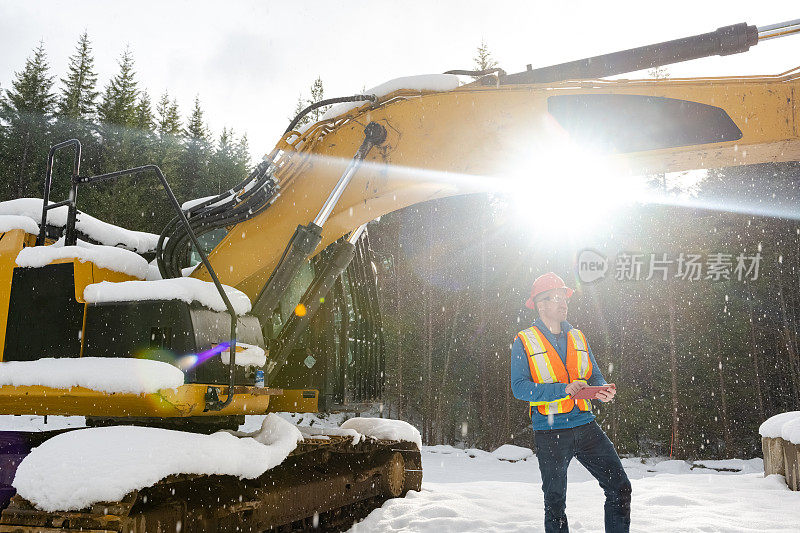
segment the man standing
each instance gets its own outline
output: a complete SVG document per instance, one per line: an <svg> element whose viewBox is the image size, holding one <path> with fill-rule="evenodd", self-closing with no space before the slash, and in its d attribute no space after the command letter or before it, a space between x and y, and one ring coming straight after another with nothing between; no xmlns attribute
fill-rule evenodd
<svg viewBox="0 0 800 533"><path fill-rule="evenodd" d="M536 278L526 307L537 310L539 317L531 327L519 333L513 342L511 375L512 389L515 398L529 402L544 495L545 529L546 533L569 532L566 512L567 467L574 456L597 479L605 494L605 532L628 532L630 524L631 485L612 443L595 421L590 400L572 398L587 386L607 385L583 334L566 321L569 299L574 291L566 286L560 277L551 272ZM613 384L598 392L595 398L605 402L611 401L616 393Z"/></svg>

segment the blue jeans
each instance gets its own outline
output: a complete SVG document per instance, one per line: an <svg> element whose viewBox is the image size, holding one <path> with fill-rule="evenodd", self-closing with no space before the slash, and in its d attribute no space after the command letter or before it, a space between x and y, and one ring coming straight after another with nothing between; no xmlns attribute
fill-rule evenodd
<svg viewBox="0 0 800 533"><path fill-rule="evenodd" d="M605 529L606 533L629 532L630 523L631 485L612 443L596 422L592 422L573 428L557 430L535 430L536 451L542 478L542 489L544 493L545 529L547 533L568 533L568 525L565 509L566 505L567 467L574 456L597 480L605 493Z"/></svg>

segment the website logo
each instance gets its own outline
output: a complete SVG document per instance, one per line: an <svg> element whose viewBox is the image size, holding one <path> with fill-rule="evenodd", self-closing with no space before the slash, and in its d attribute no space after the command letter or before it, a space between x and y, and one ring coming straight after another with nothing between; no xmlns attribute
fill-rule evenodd
<svg viewBox="0 0 800 533"><path fill-rule="evenodd" d="M598 280L604 278L608 268L608 259L597 251L589 249L585 249L578 254L577 265L578 277L581 282L586 283L590 283Z"/></svg>

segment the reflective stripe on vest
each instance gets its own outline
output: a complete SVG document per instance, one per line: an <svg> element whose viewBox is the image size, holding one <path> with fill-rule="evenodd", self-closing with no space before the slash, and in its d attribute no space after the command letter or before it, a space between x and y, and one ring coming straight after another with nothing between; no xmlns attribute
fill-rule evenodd
<svg viewBox="0 0 800 533"><path fill-rule="evenodd" d="M592 375L592 367L588 352L588 346L584 335L580 330L573 328L568 332L567 353L567 362L566 366L555 349L535 325L518 334L527 353L531 374L535 383L568 383L578 380L585 381ZM573 400L568 395L563 398L548 402L530 402L531 415L534 406L543 415L566 413L572 411L576 403L581 411L591 411L591 402L587 400Z"/></svg>

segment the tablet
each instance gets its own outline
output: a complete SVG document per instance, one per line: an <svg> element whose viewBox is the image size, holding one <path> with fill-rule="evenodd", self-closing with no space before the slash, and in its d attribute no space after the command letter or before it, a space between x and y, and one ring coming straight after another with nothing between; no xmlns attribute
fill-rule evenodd
<svg viewBox="0 0 800 533"><path fill-rule="evenodd" d="M570 396L573 399L597 399L597 393L605 390L615 388L614 384L608 384L601 386L588 386L582 389L575 394Z"/></svg>

